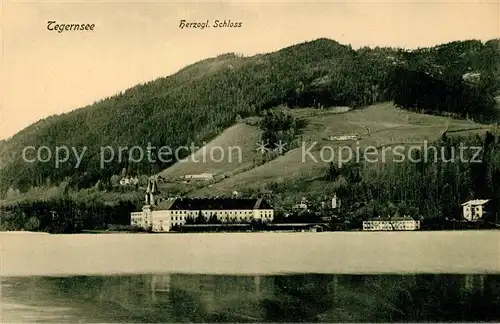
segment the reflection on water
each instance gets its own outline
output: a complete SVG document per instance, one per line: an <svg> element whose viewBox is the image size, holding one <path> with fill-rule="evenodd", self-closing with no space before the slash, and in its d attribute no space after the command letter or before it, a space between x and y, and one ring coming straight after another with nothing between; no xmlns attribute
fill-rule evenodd
<svg viewBox="0 0 500 324"><path fill-rule="evenodd" d="M460 321L500 321L500 275L494 275L329 275L308 274L296 275L264 276L186 275L176 274L154 275L2 278L1 285L2 300L1 307L1 322L69 322L291 322L355 322Z"/></svg>

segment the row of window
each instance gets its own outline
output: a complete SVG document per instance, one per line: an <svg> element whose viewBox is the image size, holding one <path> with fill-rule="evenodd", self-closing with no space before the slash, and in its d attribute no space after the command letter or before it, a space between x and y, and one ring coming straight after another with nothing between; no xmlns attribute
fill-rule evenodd
<svg viewBox="0 0 500 324"><path fill-rule="evenodd" d="M253 214L254 211L252 210L248 210L250 211L238 211L240 212L234 211L216 211L212 212L208 211L202 211L203 214L217 213L232 214ZM198 211L194 211L178 210L180 211L174 210L176 211L172 211L172 214L178 215L180 214L184 214L188 213L193 214L197 214L200 212ZM270 214L273 212L271 211L261 211L261 213L266 214Z"/></svg>
<svg viewBox="0 0 500 324"><path fill-rule="evenodd" d="M366 224L362 227L365 229L415 229L419 227L418 225L412 224L396 224L392 225L388 224Z"/></svg>
<svg viewBox="0 0 500 324"><path fill-rule="evenodd" d="M250 220L254 218L253 216L237 216L235 217L222 217L222 219L237 220ZM189 216L172 216L172 220L178 221L176 220L185 221L186 221L188 217ZM264 218L268 219L272 218L272 215L264 215L263 219ZM206 220L210 218L205 216Z"/></svg>
<svg viewBox="0 0 500 324"><path fill-rule="evenodd" d="M365 221L367 222L362 222L366 225L378 225L387 224L394 225L405 224L409 224L413 225L414 224L418 224L418 222L412 221Z"/></svg>

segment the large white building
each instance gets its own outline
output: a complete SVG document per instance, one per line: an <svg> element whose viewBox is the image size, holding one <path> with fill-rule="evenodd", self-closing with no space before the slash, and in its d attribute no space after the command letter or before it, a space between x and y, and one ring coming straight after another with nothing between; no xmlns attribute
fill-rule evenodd
<svg viewBox="0 0 500 324"><path fill-rule="evenodd" d="M481 220L484 216L486 211L485 208L487 204L490 201L487 199L478 199L474 200L470 200L462 204L461 205L463 209L463 216L465 220L472 221L476 221Z"/></svg>
<svg viewBox="0 0 500 324"><path fill-rule="evenodd" d="M214 218L223 223L249 223L253 220L260 220L263 222L271 222L274 218L274 210L266 201L261 198L257 199L239 198L172 198L157 202L154 195L157 193L157 186L154 180L149 183L146 195L146 204L143 208L142 212L137 212L131 213L131 226L137 226L157 232L167 232L176 226L181 226L185 224L189 218L196 220L198 218L203 216L206 222Z"/></svg>
<svg viewBox="0 0 500 324"><path fill-rule="evenodd" d="M374 218L363 222L363 231L407 231L416 230L420 229L420 221L414 219L410 217L394 217L390 218Z"/></svg>

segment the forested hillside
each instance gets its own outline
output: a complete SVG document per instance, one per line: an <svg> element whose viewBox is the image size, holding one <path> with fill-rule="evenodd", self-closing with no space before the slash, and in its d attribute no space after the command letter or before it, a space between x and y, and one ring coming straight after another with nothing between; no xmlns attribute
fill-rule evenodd
<svg viewBox="0 0 500 324"><path fill-rule="evenodd" d="M128 162L125 154L121 162L113 161L100 168L100 147L147 147L149 142L153 147L168 146L172 148L193 143L198 145L215 137L239 118L261 114L264 110L284 103L291 107L315 107L320 108L337 105L359 107L390 99L403 108L441 114L446 113L461 117L492 118L493 96L500 90L500 70L499 39L483 43L476 41L455 42L412 52L393 48L364 48L357 50L328 39L320 39L289 47L273 53L244 57L228 54L202 61L187 67L173 75L133 87L121 93L72 112L47 118L28 127L0 145L0 190L5 193L10 187L24 191L34 186L67 182L78 189L94 186L97 181L105 182L125 168L130 173L149 174L158 172L174 162L151 162L146 159L138 163ZM28 163L21 161L21 151L27 145L55 147L63 146L87 149L79 168L75 169L76 160L74 156L57 168L51 163L36 162Z"/></svg>

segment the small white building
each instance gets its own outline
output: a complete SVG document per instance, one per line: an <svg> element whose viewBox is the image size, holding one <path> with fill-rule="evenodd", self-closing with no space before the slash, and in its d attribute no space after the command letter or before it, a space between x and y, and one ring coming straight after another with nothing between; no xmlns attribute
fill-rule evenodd
<svg viewBox="0 0 500 324"><path fill-rule="evenodd" d="M214 175L210 173L199 173L201 174L197 174L185 175L184 178L186 180L192 180L205 181L212 180L214 179Z"/></svg>
<svg viewBox="0 0 500 324"><path fill-rule="evenodd" d="M299 203L295 204L292 206L292 210L297 211L301 211L308 210L308 202L307 198L303 197Z"/></svg>
<svg viewBox="0 0 500 324"><path fill-rule="evenodd" d="M477 72L469 72L462 75L462 79L466 82L470 83L475 84L479 83L481 79L481 73Z"/></svg>
<svg viewBox="0 0 500 324"><path fill-rule="evenodd" d="M359 135L357 134L354 134L350 135L343 135L331 136L330 135L329 140L334 141L344 141L353 140L357 140L359 139Z"/></svg>
<svg viewBox="0 0 500 324"><path fill-rule="evenodd" d="M414 219L410 217L398 217L384 218L378 217L380 218L373 218L369 220L363 222L363 231L405 231L420 230L420 221Z"/></svg>
<svg viewBox="0 0 500 324"><path fill-rule="evenodd" d="M136 177L128 177L128 176L121 179L120 180L120 185L124 186L133 185L137 185L139 183L139 179Z"/></svg>
<svg viewBox="0 0 500 324"><path fill-rule="evenodd" d="M474 200L470 200L466 202L461 204L463 211L463 216L465 220L470 221L477 221L482 219L486 211L485 209L487 205L487 203L491 200L487 199L478 199Z"/></svg>
<svg viewBox="0 0 500 324"><path fill-rule="evenodd" d="M125 186L125 185L129 185L130 181L131 180L127 177L120 179L120 185Z"/></svg>
<svg viewBox="0 0 500 324"><path fill-rule="evenodd" d="M340 200L335 193L334 196L332 198L331 204L331 208L334 209L340 208L341 201Z"/></svg>

